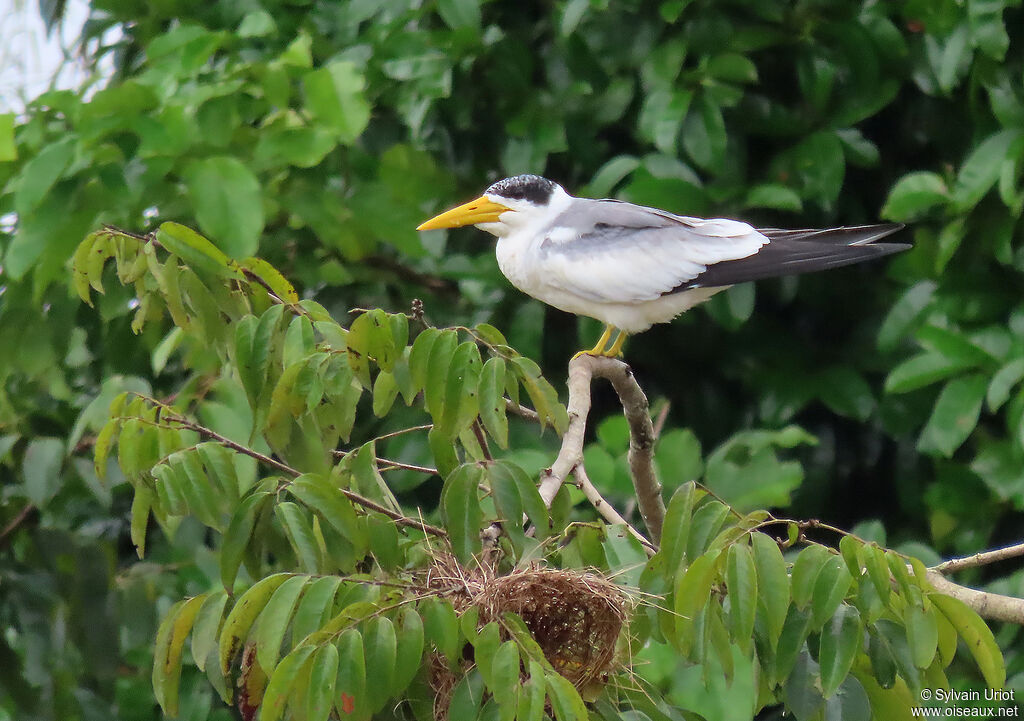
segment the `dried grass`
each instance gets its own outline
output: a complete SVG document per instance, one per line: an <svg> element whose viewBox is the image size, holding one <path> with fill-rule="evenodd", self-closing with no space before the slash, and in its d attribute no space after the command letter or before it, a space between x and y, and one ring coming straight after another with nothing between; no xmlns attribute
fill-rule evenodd
<svg viewBox="0 0 1024 721"><path fill-rule="evenodd" d="M604 677L614 667L616 643L628 615L631 601L621 588L597 573L534 566L499 575L492 564L484 563L473 569L465 569L451 556L439 554L427 572L425 585L438 596L449 599L460 615L474 607L478 610L480 628L492 621L500 622L506 613L515 613L522 619L553 668L579 688ZM431 658L431 686L435 694L435 718L444 721L452 692L459 679L473 664L467 660L457 672L450 669L441 658ZM502 629L502 637L507 640L508 634Z"/></svg>

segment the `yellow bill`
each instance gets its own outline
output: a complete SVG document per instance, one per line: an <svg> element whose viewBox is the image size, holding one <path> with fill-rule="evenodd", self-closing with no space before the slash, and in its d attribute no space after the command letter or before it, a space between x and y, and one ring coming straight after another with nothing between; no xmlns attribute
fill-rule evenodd
<svg viewBox="0 0 1024 721"><path fill-rule="evenodd" d="M418 231L446 228L453 228L484 223L496 222L502 213L509 210L507 206L490 201L485 195L481 197L440 214L426 221L417 227Z"/></svg>

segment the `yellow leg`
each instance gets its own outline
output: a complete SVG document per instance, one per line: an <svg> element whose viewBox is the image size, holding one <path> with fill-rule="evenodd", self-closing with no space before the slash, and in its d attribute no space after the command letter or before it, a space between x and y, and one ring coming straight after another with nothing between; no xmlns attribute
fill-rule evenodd
<svg viewBox="0 0 1024 721"><path fill-rule="evenodd" d="M611 338L613 327L610 325L606 325L603 333L593 348L588 350L582 350L573 355L573 359L583 355L601 356L606 354L605 351L605 347Z"/></svg>
<svg viewBox="0 0 1024 721"><path fill-rule="evenodd" d="M623 345L627 337L626 333L620 330L613 344L604 355L614 358L621 355Z"/></svg>

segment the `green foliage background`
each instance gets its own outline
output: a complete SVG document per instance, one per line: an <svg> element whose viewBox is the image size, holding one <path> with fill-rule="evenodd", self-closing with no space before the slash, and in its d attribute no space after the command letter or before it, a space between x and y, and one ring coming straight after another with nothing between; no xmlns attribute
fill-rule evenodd
<svg viewBox="0 0 1024 721"><path fill-rule="evenodd" d="M697 476L742 511L771 506L798 517L817 517L930 562L1020 539L1024 486L1024 322L1021 239L1024 100L1019 2L599 2L378 2L148 3L95 1L84 47L92 58L113 54L118 75L104 88L47 93L18 118L0 118L0 247L3 253L0 305L0 528L28 513L0 543L0 668L0 714L13 718L155 718L149 675L156 624L168 606L218 577L210 539L198 524L183 524L171 540L155 533L145 562L138 563L129 539L130 488L115 478L101 484L92 468L92 445L119 391L202 396L205 422L227 434L245 436L248 410L238 385L219 377L217 355L182 338L162 315L134 336L134 291L111 282L93 312L72 292L68 261L82 237L103 222L144 231L167 219L198 227L232 257L263 256L340 320L354 307L404 311L418 297L434 325L491 323L552 379L563 377L566 358L599 330L521 296L498 274L488 238L475 231L414 233L419 220L509 174L539 171L581 194L610 195L695 215L726 215L776 227L852 224L884 218L908 222L916 248L888 263L731 289L706 307L630 341L626 356L657 408L671 403L658 458L668 491ZM629 495L624 427L610 398L599 399L586 463L595 483L620 504ZM532 472L550 462L554 437L514 436L515 460ZM184 676L182 718L205 718L211 692L204 678ZM960 580L1022 596L1021 576L998 567ZM1013 687L1021 688L1018 629L998 630ZM395 474L397 489L425 503L437 493L413 474ZM352 431L357 442L388 430L367 420ZM402 451L407 463L430 458L425 441ZM101 32L122 26L123 40L104 48ZM965 665L953 681L973 684L975 671Z"/></svg>

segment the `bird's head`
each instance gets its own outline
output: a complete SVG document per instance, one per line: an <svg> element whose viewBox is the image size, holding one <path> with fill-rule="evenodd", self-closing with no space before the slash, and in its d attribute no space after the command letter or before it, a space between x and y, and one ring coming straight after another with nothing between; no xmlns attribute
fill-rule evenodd
<svg viewBox="0 0 1024 721"><path fill-rule="evenodd" d="M562 187L552 181L536 175L520 175L501 180L493 184L478 198L440 214L418 226L417 231L473 225L498 237L504 237L521 228L549 215L569 197Z"/></svg>

